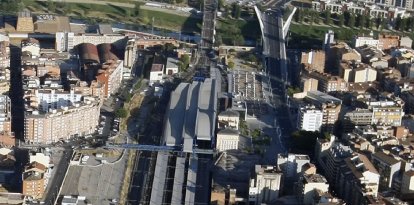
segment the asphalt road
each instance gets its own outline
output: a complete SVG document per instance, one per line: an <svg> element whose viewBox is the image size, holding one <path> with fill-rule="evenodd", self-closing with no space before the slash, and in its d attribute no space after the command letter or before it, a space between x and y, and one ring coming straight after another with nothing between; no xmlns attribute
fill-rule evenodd
<svg viewBox="0 0 414 205"><path fill-rule="evenodd" d="M288 107L286 104L287 99L286 96L286 85L289 84L288 78L289 74L288 74L286 50L285 43L283 36L283 30L282 17L279 11L271 11L265 12L262 16L264 26L265 48L266 54L265 61L267 66L266 71L268 79L266 87L270 87L271 96L270 104L273 109L271 112L276 118L266 120L273 120L273 130L268 130L273 137L271 146L265 152L266 159L273 161L271 157L276 155L276 153L287 152L289 148L286 148L290 134L295 130L293 121L292 121Z"/></svg>
<svg viewBox="0 0 414 205"><path fill-rule="evenodd" d="M54 168L56 172L53 178L49 183L50 188L45 197L44 196L44 201L46 205L53 205L58 198L59 191L64 179L64 178L69 166L69 163L73 153L73 149L70 148L72 147L65 147L61 160L60 160L58 165Z"/></svg>

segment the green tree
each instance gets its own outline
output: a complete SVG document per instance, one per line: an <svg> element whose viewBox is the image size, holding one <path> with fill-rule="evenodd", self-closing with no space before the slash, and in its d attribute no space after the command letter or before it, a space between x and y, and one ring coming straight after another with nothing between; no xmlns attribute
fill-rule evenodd
<svg viewBox="0 0 414 205"><path fill-rule="evenodd" d="M406 30L408 23L409 23L407 18L402 18L401 21L401 23L399 31L403 31L402 32Z"/></svg>
<svg viewBox="0 0 414 205"><path fill-rule="evenodd" d="M381 23L380 30L384 30L382 29L387 28L388 23L388 19L386 18L381 18Z"/></svg>
<svg viewBox="0 0 414 205"><path fill-rule="evenodd" d="M233 44L234 46L243 45L244 43L244 37L240 34L236 34L233 38Z"/></svg>
<svg viewBox="0 0 414 205"><path fill-rule="evenodd" d="M232 10L233 18L238 19L240 18L241 12L241 8L239 4L235 3L232 4L233 9Z"/></svg>
<svg viewBox="0 0 414 205"><path fill-rule="evenodd" d="M347 26L349 26L350 20L350 15L351 15L348 11L344 11L343 13L344 19L344 24Z"/></svg>
<svg viewBox="0 0 414 205"><path fill-rule="evenodd" d="M317 12L313 12L314 18L314 23L319 24L320 22L320 17L318 13Z"/></svg>
<svg viewBox="0 0 414 205"><path fill-rule="evenodd" d="M190 58L188 54L185 54L180 57L181 66L181 70L186 70L190 62Z"/></svg>
<svg viewBox="0 0 414 205"><path fill-rule="evenodd" d="M300 88L294 87L288 87L287 92L288 95L292 97L294 93L295 94L301 92Z"/></svg>
<svg viewBox="0 0 414 205"><path fill-rule="evenodd" d="M291 134L291 138L293 147L291 148L307 151L313 151L318 137L323 137L320 132L314 131L316 132L309 131L299 130L301 131L296 131Z"/></svg>
<svg viewBox="0 0 414 205"><path fill-rule="evenodd" d="M178 65L177 63L180 72L185 71L186 71L187 67L185 67L183 63L180 61L178 61Z"/></svg>
<svg viewBox="0 0 414 205"><path fill-rule="evenodd" d="M365 16L363 15L358 15L357 18L357 26L361 28L364 28L365 26Z"/></svg>
<svg viewBox="0 0 414 205"><path fill-rule="evenodd" d="M132 98L132 94L130 93L128 93L125 99L125 102L129 103L130 102Z"/></svg>
<svg viewBox="0 0 414 205"><path fill-rule="evenodd" d="M317 17L314 12L310 12L309 15L309 22L312 26L313 24L315 21L315 20Z"/></svg>
<svg viewBox="0 0 414 205"><path fill-rule="evenodd" d="M257 8L261 11L264 11L265 10L264 6L260 3L256 3Z"/></svg>
<svg viewBox="0 0 414 205"><path fill-rule="evenodd" d="M297 22L301 22L302 10L301 9L297 9L297 10L294 15L294 20Z"/></svg>
<svg viewBox="0 0 414 205"><path fill-rule="evenodd" d="M141 4L137 2L136 2L134 7L133 14L135 17L139 16L141 8L140 9L141 5Z"/></svg>
<svg viewBox="0 0 414 205"><path fill-rule="evenodd" d="M251 63L256 63L257 61L257 59L255 55L254 54L250 54L247 56L247 60Z"/></svg>
<svg viewBox="0 0 414 205"><path fill-rule="evenodd" d="M368 17L367 23L366 26L368 29L372 29L372 28L374 24L374 19L372 19Z"/></svg>
<svg viewBox="0 0 414 205"><path fill-rule="evenodd" d="M325 24L329 24L328 25L332 24L331 14L329 10L326 10L325 15Z"/></svg>
<svg viewBox="0 0 414 205"><path fill-rule="evenodd" d="M180 59L181 63L182 61L183 63L188 65L190 62L190 58L188 54L183 54Z"/></svg>
<svg viewBox="0 0 414 205"><path fill-rule="evenodd" d="M164 52L170 53L174 51L177 47L171 43L166 43L164 47Z"/></svg>
<svg viewBox="0 0 414 205"><path fill-rule="evenodd" d="M252 131L251 134L252 138L259 138L261 136L261 132L260 129L256 129Z"/></svg>
<svg viewBox="0 0 414 205"><path fill-rule="evenodd" d="M175 0L175 3L180 4L181 4L185 1L183 0Z"/></svg>
<svg viewBox="0 0 414 205"><path fill-rule="evenodd" d="M339 22L339 26L342 27L344 26L345 20L344 14L340 14L338 17Z"/></svg>
<svg viewBox="0 0 414 205"><path fill-rule="evenodd" d="M219 10L224 9L224 0L218 0L218 8Z"/></svg>
<svg viewBox="0 0 414 205"><path fill-rule="evenodd" d="M217 48L219 46L223 43L222 36L221 35L217 34L215 38L215 40L214 44Z"/></svg>
<svg viewBox="0 0 414 205"><path fill-rule="evenodd" d="M231 61L227 63L227 67L231 69L234 69L235 65L235 63Z"/></svg>
<svg viewBox="0 0 414 205"><path fill-rule="evenodd" d="M289 7L285 7L287 8L284 8L283 13L283 19L287 19L290 14L290 12L291 12Z"/></svg>
<svg viewBox="0 0 414 205"><path fill-rule="evenodd" d="M116 110L115 115L116 117L123 118L127 117L127 110L124 108L120 108Z"/></svg>
<svg viewBox="0 0 414 205"><path fill-rule="evenodd" d="M48 12L52 13L56 12L56 6L55 2L54 2L50 0L48 0L47 3Z"/></svg>
<svg viewBox="0 0 414 205"><path fill-rule="evenodd" d="M400 29L402 26L402 20L400 16L398 16L395 21L395 24L394 29L396 30L400 30Z"/></svg>
<svg viewBox="0 0 414 205"><path fill-rule="evenodd" d="M411 18L406 18L406 21L404 30L406 31L410 31L411 30L412 18L410 17Z"/></svg>
<svg viewBox="0 0 414 205"><path fill-rule="evenodd" d="M409 31L413 31L414 29L414 17L411 17L409 18L410 20L408 25L408 29L407 30Z"/></svg>
<svg viewBox="0 0 414 205"><path fill-rule="evenodd" d="M72 9L72 4L68 3L65 3L63 6L63 11L65 15L67 15L71 14L73 10Z"/></svg>
<svg viewBox="0 0 414 205"><path fill-rule="evenodd" d="M355 26L356 18L355 20L355 15L354 14L350 14L348 26L352 28Z"/></svg>

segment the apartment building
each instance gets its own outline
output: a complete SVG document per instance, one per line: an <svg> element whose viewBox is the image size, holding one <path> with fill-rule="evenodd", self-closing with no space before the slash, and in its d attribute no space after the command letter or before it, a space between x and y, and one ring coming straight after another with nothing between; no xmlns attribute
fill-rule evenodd
<svg viewBox="0 0 414 205"><path fill-rule="evenodd" d="M104 34L90 33L76 34L73 32L56 32L55 36L57 41L55 43L56 47L56 51L64 51L68 52L73 50L76 46L84 43L88 43L92 44L96 46L100 44L113 44L120 48L126 45L128 38L126 35L120 34Z"/></svg>
<svg viewBox="0 0 414 205"><path fill-rule="evenodd" d="M16 164L16 159L14 150L7 148L0 148L0 184L3 186L7 185L11 185L13 182L12 177L13 179L13 176L16 172L15 168Z"/></svg>
<svg viewBox="0 0 414 205"><path fill-rule="evenodd" d="M400 171L401 166L401 162L398 160L393 156L388 155L381 151L377 152L375 152L371 157L372 164L373 164L380 174L379 191L385 191L390 189L395 179L398 175Z"/></svg>
<svg viewBox="0 0 414 205"><path fill-rule="evenodd" d="M172 38L164 37L147 37L139 38L140 37L136 38L136 43L138 47L138 49L144 49L158 45L172 44L173 45L176 47L179 47L179 45L178 41Z"/></svg>
<svg viewBox="0 0 414 205"><path fill-rule="evenodd" d="M39 41L33 38L29 38L21 41L21 49L22 55L25 55L25 53L30 53L28 54L32 57L30 58L38 58L40 55L40 45Z"/></svg>
<svg viewBox="0 0 414 205"><path fill-rule="evenodd" d="M323 114L321 110L315 108L315 106L305 106L299 108L298 117L298 121L297 128L301 130L312 131L319 131L322 125Z"/></svg>
<svg viewBox="0 0 414 205"><path fill-rule="evenodd" d="M226 127L231 127L237 130L238 128L239 130L240 115L241 114L237 111L231 109L227 109L227 110L220 112L218 116L218 126L219 128Z"/></svg>
<svg viewBox="0 0 414 205"><path fill-rule="evenodd" d="M414 112L414 90L410 90L412 91L403 92L401 95L401 97L404 101L405 102L404 107L404 111L409 114L413 114Z"/></svg>
<svg viewBox="0 0 414 205"><path fill-rule="evenodd" d="M162 64L154 63L151 68L149 80L150 80L150 84L158 82L161 82L163 78L164 70L164 65Z"/></svg>
<svg viewBox="0 0 414 205"><path fill-rule="evenodd" d="M399 47L400 43L400 36L396 35L391 35L381 34L383 35L379 35L378 39L379 41L378 48L381 50L387 50L392 48L396 48Z"/></svg>
<svg viewBox="0 0 414 205"><path fill-rule="evenodd" d="M11 107L11 101L9 97L5 95L0 95L0 145L4 146L5 147L10 147L15 145L15 141L14 134L12 131L11 124L12 120Z"/></svg>
<svg viewBox="0 0 414 205"><path fill-rule="evenodd" d="M138 49L134 39L129 39L125 48L124 59L124 65L123 78L128 79L132 77L132 70L134 65L137 58L137 55Z"/></svg>
<svg viewBox="0 0 414 205"><path fill-rule="evenodd" d="M378 39L375 39L371 36L355 36L353 39L353 47L356 48L363 46L372 46L378 49L379 41Z"/></svg>
<svg viewBox="0 0 414 205"><path fill-rule="evenodd" d="M383 51L376 47L368 45L363 45L365 46L357 47L356 50L360 53L361 57L361 60L362 62L370 65L373 67L375 66L371 65L375 62L382 60L385 54Z"/></svg>
<svg viewBox="0 0 414 205"><path fill-rule="evenodd" d="M350 157L346 159L339 169L340 170L337 182L339 190L336 190L340 198L344 199L346 203L353 204L366 204L372 198L376 198L378 193L378 189L380 180L380 175L377 170L374 166L365 155L356 153Z"/></svg>
<svg viewBox="0 0 414 205"><path fill-rule="evenodd" d="M314 203L315 199L314 198L318 191L323 192L329 192L328 189L329 189L329 185L326 180L325 177L319 174L304 174L298 183L298 189L299 193L298 193L301 198L302 204L307 205L315 204Z"/></svg>
<svg viewBox="0 0 414 205"><path fill-rule="evenodd" d="M373 101L367 102L368 108L372 110L373 113L372 124L378 124L396 126L401 126L402 122L402 118L405 114L404 110L403 109L404 103L401 99L397 98L389 100L383 100Z"/></svg>
<svg viewBox="0 0 414 205"><path fill-rule="evenodd" d="M327 55L328 55L327 62L327 66L328 72L330 69L330 73L333 74L338 75L339 73L339 68L340 62L344 61L355 62L361 62L361 56L356 50L352 48L347 44L343 42L340 42L336 44L332 44L328 50Z"/></svg>
<svg viewBox="0 0 414 205"><path fill-rule="evenodd" d="M279 197L280 192L283 185L282 176L283 175L279 168L275 166L257 165L256 164L255 169L254 178L250 179L249 194L249 204L259 205L266 203L274 203Z"/></svg>
<svg viewBox="0 0 414 205"><path fill-rule="evenodd" d="M26 166L24 171L22 175L22 182L23 192L22 190L23 195L30 197L34 199L40 199L42 198L44 193L45 193L45 189L47 185L46 178L47 167L44 165L40 163L36 162L33 162Z"/></svg>
<svg viewBox="0 0 414 205"><path fill-rule="evenodd" d="M312 51L308 52L302 52L301 59L301 63L305 69L314 70L324 74L325 70L325 52L323 51Z"/></svg>
<svg viewBox="0 0 414 205"><path fill-rule="evenodd" d="M414 193L414 170L410 170L405 172L404 172L402 177L401 184L401 193L404 194L410 194Z"/></svg>
<svg viewBox="0 0 414 205"><path fill-rule="evenodd" d="M61 139L67 140L77 135L81 136L94 133L99 121L100 109L100 103L99 99L85 97L84 101L74 103L70 106L63 106L59 109L49 109L48 112L44 112L37 110L29 111L34 108L27 107L24 122L24 133L25 141L32 144L49 144L60 140Z"/></svg>
<svg viewBox="0 0 414 205"><path fill-rule="evenodd" d="M338 184L336 184L337 177L339 176L340 166L340 165L344 163L344 160L352 155L353 151L349 146L346 146L340 143L331 143L330 144L329 148L322 150L321 148L321 153L318 154L318 163L321 167L323 171L324 175L331 186L335 189L339 189Z"/></svg>
<svg viewBox="0 0 414 205"><path fill-rule="evenodd" d="M222 152L228 150L237 150L239 147L239 131L232 128L226 128L221 130L217 133L217 137L216 148L219 152Z"/></svg>
<svg viewBox="0 0 414 205"><path fill-rule="evenodd" d="M302 168L306 163L310 163L310 159L308 155L304 155L288 153L289 154L278 154L277 159L277 165L283 172L285 178L290 179L298 179L301 172L302 172Z"/></svg>
<svg viewBox="0 0 414 205"><path fill-rule="evenodd" d="M372 111L368 109L364 109L358 108L356 110L349 112L345 114L345 119L347 119L351 121L353 124L358 126L363 125L371 125L373 116L372 115Z"/></svg>
<svg viewBox="0 0 414 205"><path fill-rule="evenodd" d="M340 1L339 3L333 2L329 2L329 0L326 4L325 2L325 10L328 10L332 13L338 14L342 14L344 10L344 5L340 4Z"/></svg>
<svg viewBox="0 0 414 205"><path fill-rule="evenodd" d="M34 25L33 18L31 14L31 12L27 11L23 11L18 13L17 23L16 27L16 31L21 32L30 32L30 33L34 31Z"/></svg>
<svg viewBox="0 0 414 205"><path fill-rule="evenodd" d="M166 69L165 67L166 73L166 74L170 76L179 72L179 60L174 58L169 57L168 59L167 57Z"/></svg>
<svg viewBox="0 0 414 205"><path fill-rule="evenodd" d="M96 77L97 81L103 85L103 92L105 97L110 97L108 96L112 95L117 92L122 82L123 76L123 62L122 60L118 60L116 61L108 61L102 64L100 70L99 68L98 73Z"/></svg>
<svg viewBox="0 0 414 205"><path fill-rule="evenodd" d="M360 109L360 108L345 114L345 117L351 121L356 125L364 125L377 124L382 125L401 126L402 118L405 114L403 107L404 106L400 104L396 104L392 102L383 102L381 105L380 102L371 102L368 109Z"/></svg>
<svg viewBox="0 0 414 205"><path fill-rule="evenodd" d="M307 94L306 98L310 100L315 107L321 110L322 110L323 115L322 122L322 129L323 131L332 132L335 123L338 119L341 108L342 101L339 99L322 92L318 91L309 91L311 92L307 92Z"/></svg>
<svg viewBox="0 0 414 205"><path fill-rule="evenodd" d="M83 97L81 93L79 92L75 92L74 90L66 91L62 90L64 89L55 89L45 88L43 89L36 89L26 90L25 97L28 97L32 99L31 105L37 107L40 111L45 112L46 112L50 109L60 109L60 108L69 106L74 103L81 101L82 97Z"/></svg>
<svg viewBox="0 0 414 205"><path fill-rule="evenodd" d="M341 62L340 65L340 76L347 82L353 82L357 83L364 82L371 82L376 80L377 78L377 71L373 68L367 64L361 63L355 64L351 62Z"/></svg>
<svg viewBox="0 0 414 205"><path fill-rule="evenodd" d="M314 79L315 78L306 77L302 77L301 80L301 88L303 92L314 91L316 91L318 88L318 80Z"/></svg>
<svg viewBox="0 0 414 205"><path fill-rule="evenodd" d="M410 37L404 36L400 38L400 41L399 46L403 48L411 48L413 44L413 40ZM412 0L410 1L414 2Z"/></svg>
<svg viewBox="0 0 414 205"><path fill-rule="evenodd" d="M0 41L0 68L9 68L10 66L10 45L9 41Z"/></svg>
<svg viewBox="0 0 414 205"><path fill-rule="evenodd" d="M50 176L50 156L46 155L42 153L29 154L29 160L28 165L26 165L24 169L22 179L23 177L23 194L34 199L38 199L42 198L48 184Z"/></svg>
<svg viewBox="0 0 414 205"><path fill-rule="evenodd" d="M331 75L326 73L321 73L316 71L312 71L304 70L302 75L307 76L304 78L309 79L309 80L302 82L307 84L303 84L303 88L307 88L306 92L307 91L317 91L313 88L317 86L317 90L324 92L343 92L348 90L348 84L345 80L340 77ZM313 81L316 80L317 82Z"/></svg>
<svg viewBox="0 0 414 205"><path fill-rule="evenodd" d="M322 50L326 52L327 51L328 51L330 46L335 42L335 38L334 31L330 30L328 30L325 34L324 41L322 46Z"/></svg>
<svg viewBox="0 0 414 205"><path fill-rule="evenodd" d="M369 14L371 18L395 18L398 16L406 16L406 10L413 11L413 0L400 1L400 0L395 1L391 0L380 0L376 1L370 0L345 1L335 0L317 0L312 2L312 8L318 12L322 12L328 10L332 13L340 14L346 11L356 14L365 15Z"/></svg>

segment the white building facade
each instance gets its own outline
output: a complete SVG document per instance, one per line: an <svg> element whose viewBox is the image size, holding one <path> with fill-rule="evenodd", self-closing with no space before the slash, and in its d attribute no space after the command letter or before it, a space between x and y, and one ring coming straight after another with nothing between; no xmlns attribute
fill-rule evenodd
<svg viewBox="0 0 414 205"><path fill-rule="evenodd" d="M309 131L319 131L322 125L323 113L322 111L317 109L314 107L307 107L309 106L300 108L298 118L298 129Z"/></svg>
<svg viewBox="0 0 414 205"><path fill-rule="evenodd" d="M237 150L239 146L238 147L239 141L239 133L238 131L231 128L225 128L217 133L217 138L216 149L220 152L228 150Z"/></svg>
<svg viewBox="0 0 414 205"><path fill-rule="evenodd" d="M282 172L276 167L272 166L268 166L256 165L255 168L255 177L250 180L249 195L249 204L253 204L257 205L266 204L266 203L271 204L275 202L279 197L280 190L282 186Z"/></svg>

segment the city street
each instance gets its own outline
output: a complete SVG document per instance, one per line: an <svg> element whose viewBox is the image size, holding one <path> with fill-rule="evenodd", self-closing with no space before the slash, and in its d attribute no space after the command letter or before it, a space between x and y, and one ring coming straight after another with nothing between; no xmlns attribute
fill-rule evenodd
<svg viewBox="0 0 414 205"><path fill-rule="evenodd" d="M65 149L63 150L62 151L62 155L60 160L58 164L56 165L55 163L55 166L53 170L54 174L53 178L49 179L48 190L45 196L43 201L44 201L46 205L53 205L58 198L59 191L64 179L64 178L69 166L69 163L73 153L73 149L72 149L68 146L63 148Z"/></svg>

